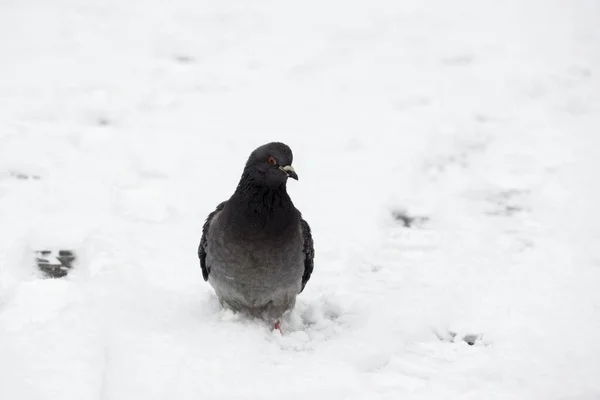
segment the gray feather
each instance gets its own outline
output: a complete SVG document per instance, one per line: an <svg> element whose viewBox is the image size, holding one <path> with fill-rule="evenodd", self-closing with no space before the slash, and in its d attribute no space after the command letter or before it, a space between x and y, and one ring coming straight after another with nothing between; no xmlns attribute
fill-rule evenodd
<svg viewBox="0 0 600 400"><path fill-rule="evenodd" d="M199 257L204 281L207 281L209 276L210 270L206 263L206 253L207 235L211 222L215 215L221 211L226 203L226 200L218 205L214 211L209 214L203 226L201 239L200 244L198 248L198 257Z"/></svg>
<svg viewBox="0 0 600 400"><path fill-rule="evenodd" d="M302 286L301 291L303 291L307 283L310 279L314 266L314 246L310 227L307 222L303 219L301 219L301 225L303 241L303 251L305 255L304 267L304 271L302 279Z"/></svg>

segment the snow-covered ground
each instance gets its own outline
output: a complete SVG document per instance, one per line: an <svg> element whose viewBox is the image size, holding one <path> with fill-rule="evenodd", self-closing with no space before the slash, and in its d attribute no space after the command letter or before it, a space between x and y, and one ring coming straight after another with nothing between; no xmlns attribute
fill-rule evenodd
<svg viewBox="0 0 600 400"><path fill-rule="evenodd" d="M0 399L436 399L600 399L600 53L600 5L596 0L452 1L384 0L224 1L11 0L0 2ZM203 282L196 252L204 217L233 192L247 156L257 146L274 139L291 145L300 181L288 184L292 197L312 227L316 248L315 272L281 334L221 309L210 286ZM75 249L79 264L65 279L44 279L33 265L32 250L50 247ZM427 218L408 228L393 216L400 213ZM472 347L460 339L465 336L478 338Z"/></svg>

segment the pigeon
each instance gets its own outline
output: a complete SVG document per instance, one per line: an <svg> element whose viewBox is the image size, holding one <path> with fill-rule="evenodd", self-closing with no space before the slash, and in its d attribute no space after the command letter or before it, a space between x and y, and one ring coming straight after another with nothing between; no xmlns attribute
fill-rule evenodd
<svg viewBox="0 0 600 400"><path fill-rule="evenodd" d="M294 205L286 189L288 178L299 179L292 165L293 155L291 150L285 143L273 142L257 147L249 156L236 190L229 199L221 203L208 216L204 223L198 252L203 278L213 287L220 302L224 307L273 323L276 329L280 330L280 318L294 307L297 295L303 291L313 272L314 260L314 247L310 226L303 218L301 213Z"/></svg>

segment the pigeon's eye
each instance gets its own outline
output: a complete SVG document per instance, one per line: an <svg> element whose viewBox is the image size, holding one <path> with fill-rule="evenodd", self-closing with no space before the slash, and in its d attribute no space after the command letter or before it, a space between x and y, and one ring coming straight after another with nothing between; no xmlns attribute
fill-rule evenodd
<svg viewBox="0 0 600 400"><path fill-rule="evenodd" d="M274 157L270 156L269 158L268 156L267 162L271 165L276 165L277 163L276 159Z"/></svg>

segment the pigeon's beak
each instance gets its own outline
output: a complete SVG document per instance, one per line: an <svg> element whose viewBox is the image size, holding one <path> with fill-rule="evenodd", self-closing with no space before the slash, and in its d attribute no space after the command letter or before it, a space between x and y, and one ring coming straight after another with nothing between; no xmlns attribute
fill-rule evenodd
<svg viewBox="0 0 600 400"><path fill-rule="evenodd" d="M287 174L287 176L293 179L298 180L298 176L295 171L293 167L290 165L286 165L288 166L283 166L279 167L279 169Z"/></svg>

